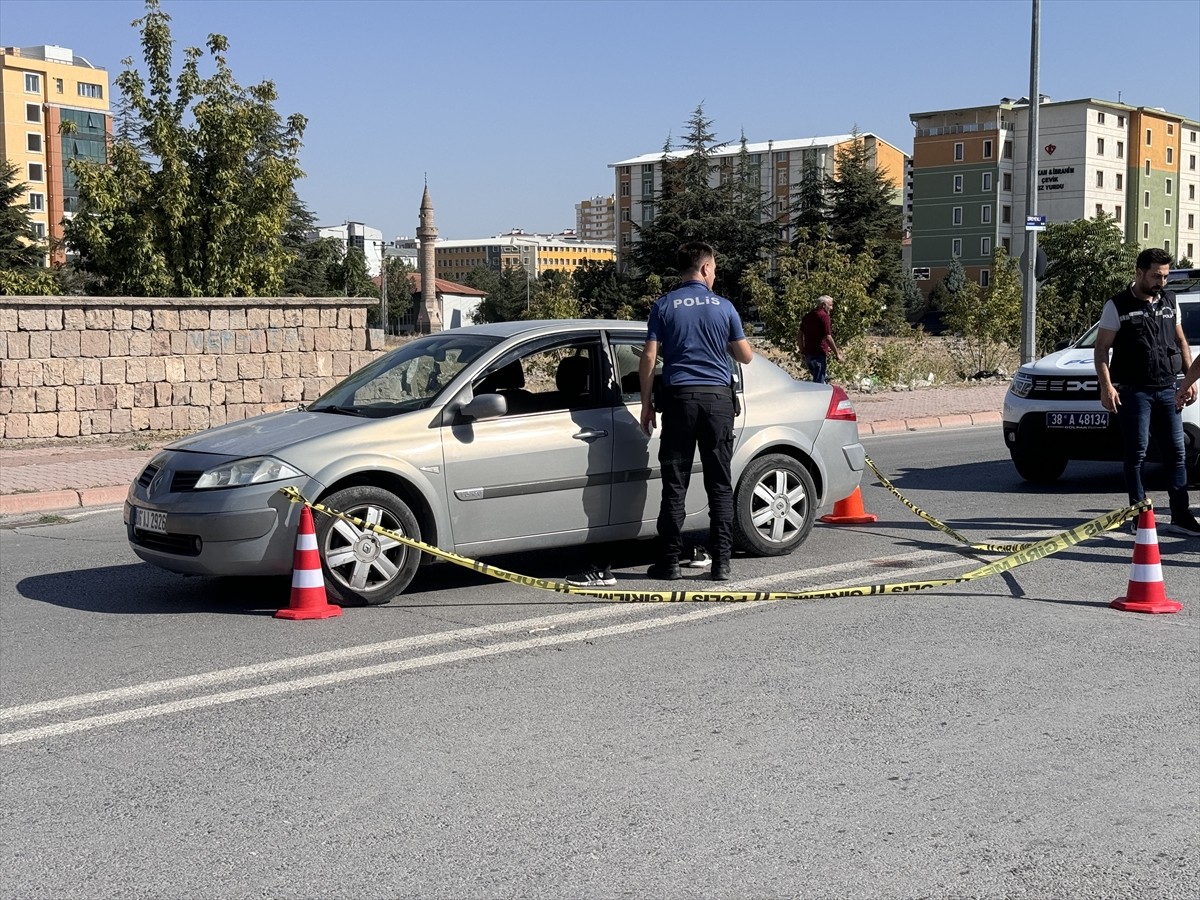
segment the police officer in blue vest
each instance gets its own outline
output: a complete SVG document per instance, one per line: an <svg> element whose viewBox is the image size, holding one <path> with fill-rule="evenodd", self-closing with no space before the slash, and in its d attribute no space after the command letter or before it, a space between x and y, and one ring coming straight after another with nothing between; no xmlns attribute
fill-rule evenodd
<svg viewBox="0 0 1200 900"><path fill-rule="evenodd" d="M1181 417L1176 401L1178 376L1191 364L1190 350L1184 333L1173 294L1165 289L1172 257L1159 247L1143 250L1136 260L1136 278L1128 287L1105 304L1093 354L1104 408L1117 415L1124 441L1124 474L1130 502L1135 504L1146 497L1142 475L1150 433L1154 435L1170 479L1168 490L1171 518L1167 531L1190 536L1200 536L1200 525L1190 511L1186 485L1185 448ZM1185 403L1195 398L1196 387L1190 384L1183 392Z"/></svg>
<svg viewBox="0 0 1200 900"><path fill-rule="evenodd" d="M689 242L678 250L678 266L683 284L654 302L649 318L647 338L639 369L642 406L639 424L648 436L656 426L655 400L663 417L659 454L662 484L661 506L657 522L661 556L648 570L649 577L667 580L680 579L681 531L694 456L698 447L710 516L708 548L712 558L710 578L719 581L729 581L732 543L733 495L730 472L735 406L730 358L747 365L754 355L732 302L712 292L717 264L712 246L702 242ZM659 355L663 360L659 397L654 397L654 369Z"/></svg>

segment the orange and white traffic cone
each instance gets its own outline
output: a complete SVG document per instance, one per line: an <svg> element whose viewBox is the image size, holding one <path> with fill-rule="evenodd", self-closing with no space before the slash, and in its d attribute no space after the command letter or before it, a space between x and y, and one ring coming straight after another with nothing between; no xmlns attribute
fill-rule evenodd
<svg viewBox="0 0 1200 900"><path fill-rule="evenodd" d="M820 517L820 521L832 524L869 524L877 521L877 516L865 512L860 488L856 487L850 496L836 502L832 513Z"/></svg>
<svg viewBox="0 0 1200 900"><path fill-rule="evenodd" d="M298 529L294 561L294 568L289 607L278 610L274 617L295 620L320 619L341 616L341 607L328 604L312 514L309 506L303 506Z"/></svg>
<svg viewBox="0 0 1200 900"><path fill-rule="evenodd" d="M1111 602L1110 607L1118 610L1153 614L1174 613L1182 610L1182 604L1166 597L1162 574L1155 519L1152 509L1148 509L1139 515L1132 565L1126 595Z"/></svg>

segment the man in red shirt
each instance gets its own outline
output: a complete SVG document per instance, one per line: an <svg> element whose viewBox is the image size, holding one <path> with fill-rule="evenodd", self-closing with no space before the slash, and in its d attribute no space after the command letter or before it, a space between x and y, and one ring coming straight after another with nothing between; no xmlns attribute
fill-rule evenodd
<svg viewBox="0 0 1200 900"><path fill-rule="evenodd" d="M817 299L816 307L802 318L797 343L814 383L826 383L827 357L832 354L835 359L841 360L840 351L832 335L830 312L834 303L833 298L827 295L823 295Z"/></svg>

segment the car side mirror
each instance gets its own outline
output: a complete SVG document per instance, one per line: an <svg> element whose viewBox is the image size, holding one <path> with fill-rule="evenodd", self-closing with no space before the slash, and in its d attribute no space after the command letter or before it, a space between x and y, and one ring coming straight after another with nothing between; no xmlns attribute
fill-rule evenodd
<svg viewBox="0 0 1200 900"><path fill-rule="evenodd" d="M457 410L461 418L471 420L489 419L502 416L507 413L507 403L504 395L489 392L478 395Z"/></svg>

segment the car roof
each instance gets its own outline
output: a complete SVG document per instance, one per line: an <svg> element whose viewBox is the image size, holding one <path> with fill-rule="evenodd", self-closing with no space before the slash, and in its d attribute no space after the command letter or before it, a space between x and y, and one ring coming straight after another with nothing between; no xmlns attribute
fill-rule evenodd
<svg viewBox="0 0 1200 900"><path fill-rule="evenodd" d="M1185 294L1200 293L1200 269L1193 268L1191 269L1173 269L1169 271L1168 276L1167 286L1174 294Z"/></svg>
<svg viewBox="0 0 1200 900"><path fill-rule="evenodd" d="M584 319L552 319L550 320L524 320L465 326L453 330L465 334L480 334L493 336L505 339L516 336L546 332L564 332L583 331L599 329L644 331L647 324L643 321Z"/></svg>

